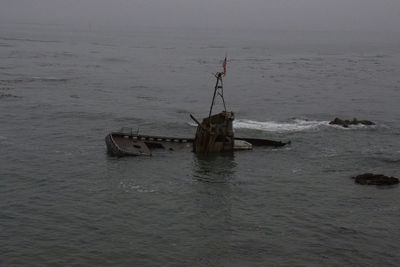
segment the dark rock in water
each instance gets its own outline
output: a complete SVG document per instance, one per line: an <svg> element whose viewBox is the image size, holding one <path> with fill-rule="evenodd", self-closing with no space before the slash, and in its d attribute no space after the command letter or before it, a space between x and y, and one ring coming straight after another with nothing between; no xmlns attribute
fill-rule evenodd
<svg viewBox="0 0 400 267"><path fill-rule="evenodd" d="M355 179L355 183L356 183L364 185L391 185L398 184L400 180L394 177L390 177L380 174L364 173L366 174L359 175L351 178Z"/></svg>
<svg viewBox="0 0 400 267"><path fill-rule="evenodd" d="M329 124L334 125L339 125L347 128L348 127L348 123L347 123L344 121L338 118L335 118L333 121L329 122Z"/></svg>
<svg viewBox="0 0 400 267"><path fill-rule="evenodd" d="M366 125L370 126L371 125L375 125L375 123L371 121L367 120L358 120L357 122L357 119L355 123L358 124ZM354 124L354 121L353 122Z"/></svg>
<svg viewBox="0 0 400 267"><path fill-rule="evenodd" d="M362 125L366 125L370 126L371 125L375 125L375 123L371 121L367 120L358 120L355 118L352 120L343 120L339 118L335 118L334 120L329 123L329 124L334 125L339 125L343 127L347 128L351 125L357 125L361 124Z"/></svg>

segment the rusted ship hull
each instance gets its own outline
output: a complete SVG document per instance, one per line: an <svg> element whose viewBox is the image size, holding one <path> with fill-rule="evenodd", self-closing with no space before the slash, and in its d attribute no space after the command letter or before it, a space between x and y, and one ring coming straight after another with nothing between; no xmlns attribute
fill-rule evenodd
<svg viewBox="0 0 400 267"><path fill-rule="evenodd" d="M213 97L208 116L200 122L191 114L189 115L198 125L195 138L184 138L168 137L133 134L132 129L129 133L125 133L122 128L120 132L111 133L105 137L108 154L116 156L139 156L141 155L152 156L152 149L159 148L173 151L188 148L197 153L207 153L230 152L241 150L250 150L255 146L264 146L281 147L287 144L283 142L262 139L250 138L237 138L234 136L233 125L234 116L233 112L227 112L223 91L223 84L222 77L226 75L224 67L224 72L219 72L215 74L216 80ZM216 97L221 97L224 107L222 112L212 115L213 108Z"/></svg>
<svg viewBox="0 0 400 267"><path fill-rule="evenodd" d="M108 154L119 157L124 156L141 156L139 155L151 156L152 152L151 153L152 149L156 149L159 148L172 151L188 148L191 149L193 141L193 139L187 138L165 137L134 134L128 134L120 132L114 132L107 135L105 139Z"/></svg>
<svg viewBox="0 0 400 267"><path fill-rule="evenodd" d="M152 156L152 149L163 149L173 151L181 150L185 149L193 151L194 138L165 137L161 136L153 136L119 132L114 132L107 135L105 139L108 154L112 156L122 157L125 156ZM255 146L283 147L289 143L264 139L246 138L236 138L235 137L233 151L244 150L251 150Z"/></svg>

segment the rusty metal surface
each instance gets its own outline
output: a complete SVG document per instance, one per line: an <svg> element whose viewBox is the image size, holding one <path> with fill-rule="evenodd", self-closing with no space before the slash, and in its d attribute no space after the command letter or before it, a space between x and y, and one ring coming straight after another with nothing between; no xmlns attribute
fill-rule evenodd
<svg viewBox="0 0 400 267"><path fill-rule="evenodd" d="M217 114L203 119L202 123L198 126L194 143L194 152L216 152L233 151L234 135L233 133L232 122L234 120L234 116L232 112L223 111L223 112Z"/></svg>

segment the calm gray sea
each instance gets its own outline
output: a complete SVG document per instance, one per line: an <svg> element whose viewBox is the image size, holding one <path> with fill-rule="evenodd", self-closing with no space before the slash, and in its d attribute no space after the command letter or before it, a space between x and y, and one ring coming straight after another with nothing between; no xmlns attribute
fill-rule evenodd
<svg viewBox="0 0 400 267"><path fill-rule="evenodd" d="M105 27L51 25L1 24L0 33L0 266L77 265L180 266L398 266L400 259L400 198L398 186L383 187L355 185L351 177L368 171L400 177L400 35L383 33L321 32L275 32L205 29ZM208 156L185 152L156 151L152 157L112 158L107 155L104 138L108 132L127 126L144 134L193 137L196 129L189 116L190 112L199 118L207 116L215 81L213 73L220 70L226 52L228 56L228 73L224 80L226 104L236 115L235 130L237 136L259 137L293 142L290 146L281 149L259 148L250 151ZM376 126L343 128L327 125L334 117L367 119L377 122Z"/></svg>

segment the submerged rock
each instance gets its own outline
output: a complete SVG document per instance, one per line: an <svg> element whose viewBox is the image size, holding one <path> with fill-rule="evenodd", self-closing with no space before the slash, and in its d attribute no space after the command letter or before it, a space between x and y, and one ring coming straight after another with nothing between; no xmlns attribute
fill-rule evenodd
<svg viewBox="0 0 400 267"><path fill-rule="evenodd" d="M367 120L359 120L355 118L352 120L343 120L339 118L335 118L333 121L329 122L329 124L334 125L339 125L343 127L347 128L351 125L357 125L361 124L362 125L366 125L370 126L371 125L375 125L375 123L371 121Z"/></svg>
<svg viewBox="0 0 400 267"><path fill-rule="evenodd" d="M355 179L355 183L361 184L364 185L392 185L397 184L399 183L399 179L394 177L390 177L380 174L367 173L356 176L351 178Z"/></svg>

